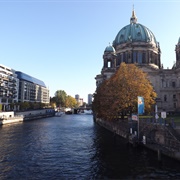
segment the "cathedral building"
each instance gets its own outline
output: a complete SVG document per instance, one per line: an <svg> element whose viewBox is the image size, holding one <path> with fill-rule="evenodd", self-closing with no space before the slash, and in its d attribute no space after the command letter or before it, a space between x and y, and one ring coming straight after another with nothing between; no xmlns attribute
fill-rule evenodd
<svg viewBox="0 0 180 180"><path fill-rule="evenodd" d="M172 68L173 69L164 69L161 63L161 53L160 46L151 30L142 24L138 23L136 15L134 9L132 12L132 16L130 19L130 24L126 25L119 31L114 40L112 45L106 47L103 55L103 59L104 63L100 74L95 77L97 87L101 84L103 80L110 78L116 71L122 62L129 64L134 63L138 65L142 70L148 74L148 77L152 84L157 94L156 103L158 108L158 112L164 111L173 113L176 112L180 112L180 37L175 48L176 56L176 61Z"/></svg>

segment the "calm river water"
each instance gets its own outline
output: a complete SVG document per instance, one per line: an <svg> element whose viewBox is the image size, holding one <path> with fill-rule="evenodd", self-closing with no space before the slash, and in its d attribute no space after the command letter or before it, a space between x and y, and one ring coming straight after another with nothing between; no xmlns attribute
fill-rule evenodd
<svg viewBox="0 0 180 180"><path fill-rule="evenodd" d="M157 160L157 153L151 151L146 149L138 148L132 148L121 138L116 139L116 143L114 143L113 134L94 123L91 115L65 115L62 117L54 117L14 124L0 126L0 180L14 179L19 180L34 180L79 179L148 179L180 179L180 162L171 159L166 157L162 157L162 164L160 165Z"/></svg>

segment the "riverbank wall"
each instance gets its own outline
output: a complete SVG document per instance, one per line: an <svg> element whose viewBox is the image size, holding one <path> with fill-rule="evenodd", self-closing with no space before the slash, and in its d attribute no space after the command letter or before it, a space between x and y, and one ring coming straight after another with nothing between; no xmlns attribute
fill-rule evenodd
<svg viewBox="0 0 180 180"><path fill-rule="evenodd" d="M15 123L21 122L29 120L33 120L49 117L55 116L55 112L54 109L42 109L38 110L35 110L19 112L13 112L15 111L7 112L0 112L0 125Z"/></svg>
<svg viewBox="0 0 180 180"><path fill-rule="evenodd" d="M23 122L23 116L14 116L16 117L12 117L5 119L4 119L0 121L0 125L10 124L15 123Z"/></svg>
<svg viewBox="0 0 180 180"><path fill-rule="evenodd" d="M113 135L118 135L126 139L128 143L132 145L133 147L138 146L142 146L157 152L157 156L159 161L162 154L180 161L180 139L179 135L169 124L165 124L161 125L156 123L141 123L140 128L139 126L140 131L138 139L137 132L137 126L133 128L132 121L127 120L110 121L106 121L99 118L95 118L95 122L101 126L115 134ZM134 129L133 131L131 130Z"/></svg>
<svg viewBox="0 0 180 180"><path fill-rule="evenodd" d="M23 121L38 119L49 117L55 116L55 112L54 109L41 109L39 110L24 111L22 112L15 112L15 115L17 116L21 115L19 116L23 116Z"/></svg>

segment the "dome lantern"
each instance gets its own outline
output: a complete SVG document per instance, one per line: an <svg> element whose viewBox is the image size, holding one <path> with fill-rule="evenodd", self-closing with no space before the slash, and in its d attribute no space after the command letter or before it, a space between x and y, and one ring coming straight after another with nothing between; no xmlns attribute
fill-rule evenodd
<svg viewBox="0 0 180 180"><path fill-rule="evenodd" d="M137 18L135 14L134 6L133 5L132 18L131 16L130 21L131 25L133 23L137 23Z"/></svg>

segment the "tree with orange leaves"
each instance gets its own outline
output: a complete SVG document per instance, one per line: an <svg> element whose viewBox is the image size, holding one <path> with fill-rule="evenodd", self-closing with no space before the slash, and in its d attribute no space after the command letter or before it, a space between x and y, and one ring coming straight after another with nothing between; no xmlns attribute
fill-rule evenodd
<svg viewBox="0 0 180 180"><path fill-rule="evenodd" d="M139 68L134 64L129 64L121 63L120 67L119 68L113 76L109 79L105 81L97 88L95 93L94 94L93 109L98 117L101 118L108 120L113 120L117 118L121 115L122 119L124 115L124 114L128 112L129 113L136 113L137 111L137 98L138 96L142 96L144 98L145 102L145 112L151 112L152 108L152 105L155 104L155 99L157 95L154 90L152 85L148 78L146 73L145 73Z"/></svg>

